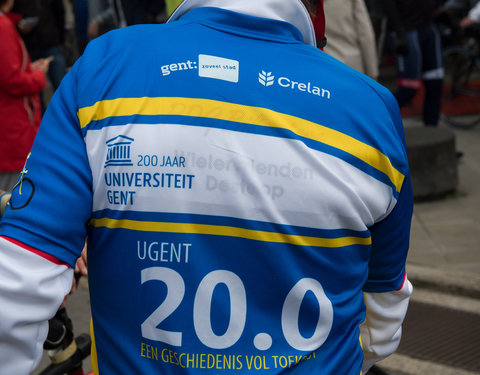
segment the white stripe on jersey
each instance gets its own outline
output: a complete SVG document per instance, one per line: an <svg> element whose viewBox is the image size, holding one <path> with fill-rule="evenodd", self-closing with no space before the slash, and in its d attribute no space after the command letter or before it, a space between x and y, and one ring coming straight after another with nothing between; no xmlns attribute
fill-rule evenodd
<svg viewBox="0 0 480 375"><path fill-rule="evenodd" d="M396 203L391 187L372 177L339 158L309 148L301 141L249 133L231 132L227 130L194 126L134 124L130 125L106 127L100 130L89 130L85 138L93 175L94 198L93 211L105 209L224 215L248 219L327 229L343 228L357 230L362 230L387 215ZM116 165L106 163L110 146L106 142L120 136L117 141L124 149L116 154Z"/></svg>

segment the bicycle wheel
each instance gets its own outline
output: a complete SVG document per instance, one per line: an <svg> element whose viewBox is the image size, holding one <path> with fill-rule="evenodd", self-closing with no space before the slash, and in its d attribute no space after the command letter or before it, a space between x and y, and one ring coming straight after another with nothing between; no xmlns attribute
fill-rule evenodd
<svg viewBox="0 0 480 375"><path fill-rule="evenodd" d="M471 129L479 125L480 125L480 116L476 115L470 116L448 116L442 113L441 118L447 125L453 128L461 130L466 130Z"/></svg>
<svg viewBox="0 0 480 375"><path fill-rule="evenodd" d="M453 46L445 49L444 53L445 81L451 83L452 87L451 95L455 95L457 94L456 90L461 86L467 83L472 71L473 65L473 61L470 56L469 51L463 47L459 46Z"/></svg>

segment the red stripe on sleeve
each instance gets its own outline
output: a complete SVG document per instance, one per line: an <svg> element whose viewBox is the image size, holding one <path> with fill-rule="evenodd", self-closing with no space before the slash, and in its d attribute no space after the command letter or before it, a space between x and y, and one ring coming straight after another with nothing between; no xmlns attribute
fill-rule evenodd
<svg viewBox="0 0 480 375"><path fill-rule="evenodd" d="M402 283L400 287L400 288L397 289L397 291L399 291L404 287L406 279L407 274L405 271Z"/></svg>
<svg viewBox="0 0 480 375"><path fill-rule="evenodd" d="M412 79L400 78L396 80L398 85L406 88L415 89L420 89L422 82L420 79Z"/></svg>
<svg viewBox="0 0 480 375"><path fill-rule="evenodd" d="M17 246L29 251L53 263L58 265L62 265L66 266L70 268L70 266L66 263L51 255L42 251L38 250L12 238L2 236L0 237L16 245Z"/></svg>

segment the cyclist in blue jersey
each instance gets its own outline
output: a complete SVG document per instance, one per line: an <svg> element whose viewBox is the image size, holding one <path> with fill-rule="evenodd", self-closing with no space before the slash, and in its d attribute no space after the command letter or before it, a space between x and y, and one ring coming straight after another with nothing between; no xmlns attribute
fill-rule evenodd
<svg viewBox="0 0 480 375"><path fill-rule="evenodd" d="M39 362L47 323L70 290L74 265L88 237L88 272L92 320L92 366L95 374L313 374L360 374L397 349L412 288L405 271L412 207L412 193L401 118L396 100L387 89L316 48L315 34L305 0L184 0L164 25L137 25L109 32L91 42L52 98L30 154L0 225L0 374L29 374Z"/></svg>

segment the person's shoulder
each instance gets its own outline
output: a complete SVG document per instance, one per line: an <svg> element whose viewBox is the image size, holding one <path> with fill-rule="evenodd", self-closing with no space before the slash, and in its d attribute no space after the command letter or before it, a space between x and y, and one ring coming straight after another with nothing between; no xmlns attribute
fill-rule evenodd
<svg viewBox="0 0 480 375"><path fill-rule="evenodd" d="M10 18L6 15L2 14L0 16L0 34L2 37L2 39L4 38L10 38L16 34L17 34L16 28L14 24ZM2 40L3 44L6 40Z"/></svg>
<svg viewBox="0 0 480 375"><path fill-rule="evenodd" d="M355 112L357 118L370 119L373 114L375 114L375 121L369 123L369 127L373 128L377 127L385 127L387 123L392 124L395 128L401 126L401 118L398 104L392 92L386 87L379 82L356 70L350 67L333 57L325 53L319 51L313 55L314 59L309 63L308 70L316 72L316 80L332 91L332 99L335 95L336 100L330 104L335 107L337 112L348 113ZM395 133L399 132L395 129Z"/></svg>
<svg viewBox="0 0 480 375"><path fill-rule="evenodd" d="M396 102L391 91L380 83L365 74L354 69L327 53L317 49L310 51L312 67L316 66L319 68L310 68L308 69L317 71L318 75L323 77L331 82L332 84L344 87L348 90L357 93L364 93L369 92L376 96L388 105L394 104L392 101Z"/></svg>
<svg viewBox="0 0 480 375"><path fill-rule="evenodd" d="M9 18L8 17L8 16L3 13L0 12L0 27L5 28L3 27L7 27L11 28L13 25L13 24Z"/></svg>
<svg viewBox="0 0 480 375"><path fill-rule="evenodd" d="M352 87L358 90L365 92L369 92L374 96L378 97L379 101L384 104L389 108L392 106L396 107L397 103L392 92L386 87L376 80L363 73L343 64L345 70L344 74L349 76L348 80L352 83Z"/></svg>
<svg viewBox="0 0 480 375"><path fill-rule="evenodd" d="M385 104L389 106L397 103L391 90L390 90L379 82L366 75L356 71L354 72L359 75L361 80L363 80L364 84L370 89L378 95Z"/></svg>

